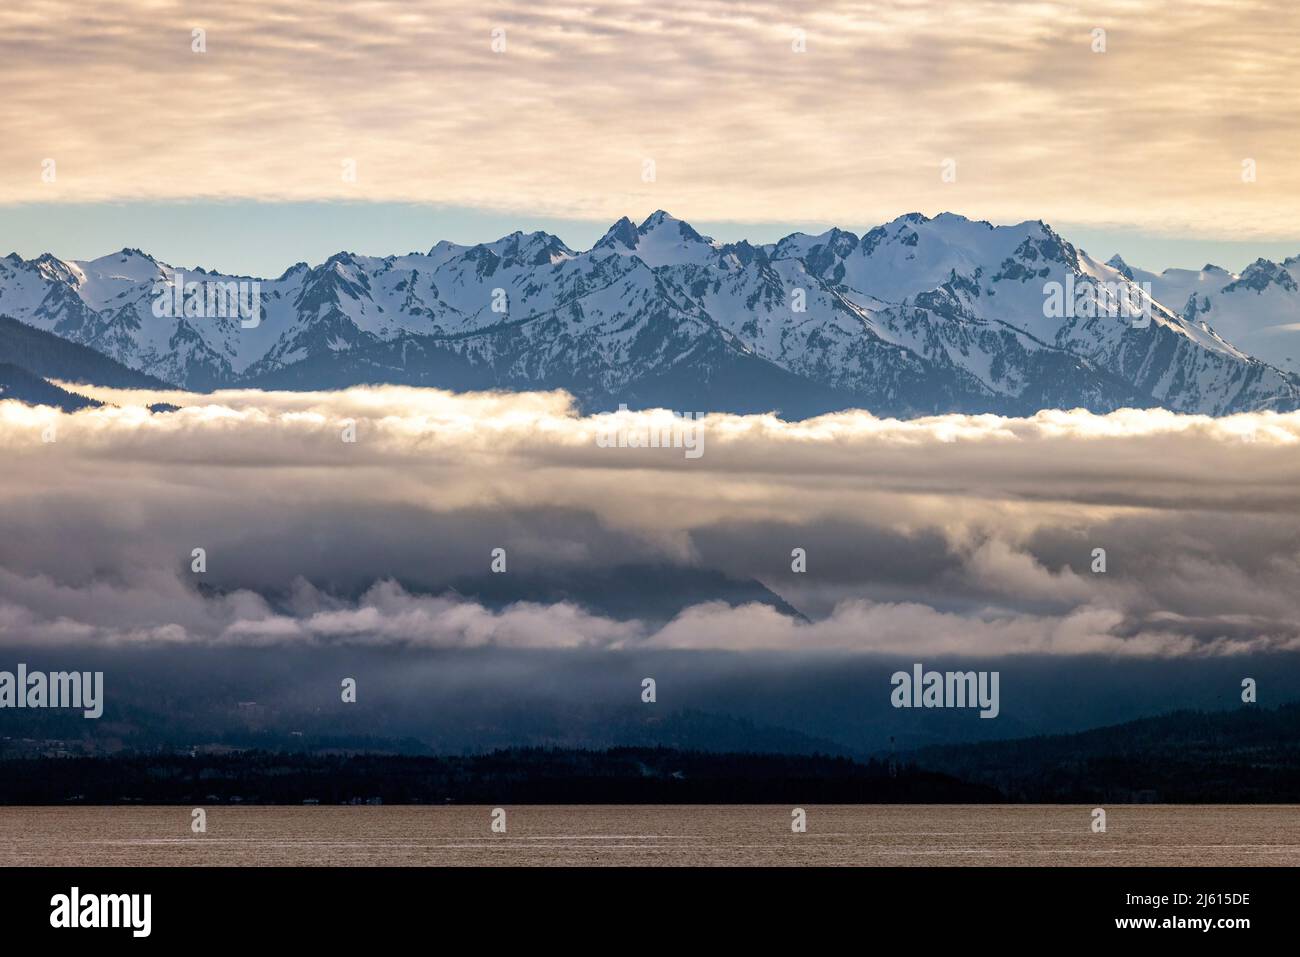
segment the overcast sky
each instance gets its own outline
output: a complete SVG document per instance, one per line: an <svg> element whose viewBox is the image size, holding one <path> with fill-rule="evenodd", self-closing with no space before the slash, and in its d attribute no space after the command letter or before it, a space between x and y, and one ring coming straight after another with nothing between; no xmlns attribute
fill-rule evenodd
<svg viewBox="0 0 1300 957"><path fill-rule="evenodd" d="M81 259L133 244L173 262L268 274L300 259L317 260L342 246L373 254L428 248L438 239L484 240L515 228L551 227L579 247L625 213L637 219L660 207L724 238L771 239L790 229L837 225L861 230L905 212L950 210L1000 223L1044 218L1099 256L1117 252L1150 269L1215 261L1236 269L1255 256L1300 253L1300 119L1295 110L1300 13L1292 0L1108 0L1085 4L999 0L790 3L773 0L630 0L602 4L468 3L122 2L93 8L60 0L35 0L0 8L0 128L0 246Z"/></svg>

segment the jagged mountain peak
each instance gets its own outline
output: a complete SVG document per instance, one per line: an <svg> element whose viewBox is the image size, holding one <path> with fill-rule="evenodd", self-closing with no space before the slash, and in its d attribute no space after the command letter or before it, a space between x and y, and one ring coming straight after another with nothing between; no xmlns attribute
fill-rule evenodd
<svg viewBox="0 0 1300 957"><path fill-rule="evenodd" d="M1300 381L1242 353L1232 323L1238 301L1269 302L1270 328L1300 319L1286 268L1262 260L1242 275L1245 280L1268 279L1267 295L1245 297L1224 278L1186 270L1156 276L1130 268L1118 254L1105 264L1090 259L1040 220L998 226L952 213L907 213L860 235L834 226L817 235L793 233L774 244L718 243L662 209L637 224L623 216L586 252L575 252L549 232L520 230L475 246L439 241L428 252L378 258L340 251L316 267L299 262L275 279L261 280L261 322L247 328L235 316L156 317L150 307L153 281L172 270L131 249L59 269L8 269L0 262L0 312L104 352L132 368L194 389L236 384L315 389L379 380L461 388L568 388L586 404L657 403L679 408L782 409L793 416L858 405L887 415L976 410L1019 414L1058 404L1104 410L1143 404L1209 413L1300 405ZM1053 313L1047 305L1049 288L1088 278L1153 282L1152 322ZM1282 358L1293 351L1284 334L1256 340ZM230 280L194 269L194 279Z"/></svg>
<svg viewBox="0 0 1300 957"><path fill-rule="evenodd" d="M673 216L664 210L656 210L637 227L625 216L612 225L593 248L593 252L635 255L651 268L679 265L701 265L717 258L721 253L722 245L696 231L690 224Z"/></svg>
<svg viewBox="0 0 1300 957"><path fill-rule="evenodd" d="M535 231L528 233L516 231L488 246L508 264L519 264L539 266L547 265L574 256L574 252L557 237L543 231Z"/></svg>
<svg viewBox="0 0 1300 957"><path fill-rule="evenodd" d="M609 247L620 247L627 250L634 250L640 235L637 227L628 217L623 216L612 225L592 249L603 249Z"/></svg>
<svg viewBox="0 0 1300 957"><path fill-rule="evenodd" d="M1126 278L1130 280L1134 279L1134 271L1120 255L1116 253L1106 261L1106 264L1117 271Z"/></svg>
<svg viewBox="0 0 1300 957"><path fill-rule="evenodd" d="M1288 292L1297 292L1297 283L1285 266L1260 257L1246 267L1235 281L1223 288L1225 293L1240 289L1248 289L1260 294L1269 287L1275 285Z"/></svg>
<svg viewBox="0 0 1300 957"><path fill-rule="evenodd" d="M152 256L140 250L132 248L123 249L91 260L69 262L87 276L95 276L125 279L154 278L161 274L163 265Z"/></svg>
<svg viewBox="0 0 1300 957"><path fill-rule="evenodd" d="M678 238L686 241L697 242L710 242L688 223L673 216L661 209L654 212L644 220L637 230L640 236L647 236L663 228L676 229Z"/></svg>
<svg viewBox="0 0 1300 957"><path fill-rule="evenodd" d="M278 278L278 281L285 281L306 271L310 271L310 266L304 261L299 261L286 269Z"/></svg>

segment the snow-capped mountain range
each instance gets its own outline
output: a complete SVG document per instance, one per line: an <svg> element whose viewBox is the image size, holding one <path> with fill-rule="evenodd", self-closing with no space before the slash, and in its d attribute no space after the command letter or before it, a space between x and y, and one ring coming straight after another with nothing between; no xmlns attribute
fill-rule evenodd
<svg viewBox="0 0 1300 957"><path fill-rule="evenodd" d="M198 268L180 270L186 283L258 283L259 322L251 327L237 315L157 315L156 302L179 271L131 248L89 262L10 256L0 261L0 314L91 348L139 372L198 391L229 385L312 389L381 382L461 388L568 389L589 409L659 405L680 410L780 411L791 418L854 406L893 416L958 411L1028 414L1041 408L1152 406L1211 414L1300 407L1300 256L1277 264L1260 260L1239 275L1214 267L1151 274L1132 269L1117 257L1099 263L1039 221L999 227L952 214L903 216L860 236L836 228L817 236L795 233L774 244L718 243L660 210L639 225L622 218L588 251L576 251L546 232L518 233L472 247L441 241L427 252L377 258L341 252L317 267L300 262L275 279L217 275ZM1046 290L1054 283L1070 289L1087 282L1151 285L1150 322L1045 309Z"/></svg>

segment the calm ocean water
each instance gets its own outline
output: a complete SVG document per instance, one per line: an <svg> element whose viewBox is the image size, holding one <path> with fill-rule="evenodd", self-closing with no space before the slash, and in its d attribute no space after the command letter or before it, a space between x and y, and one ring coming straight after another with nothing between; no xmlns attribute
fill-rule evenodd
<svg viewBox="0 0 1300 957"><path fill-rule="evenodd" d="M744 806L522 806L507 808L507 834L492 834L489 807L208 807L206 834L192 834L190 807L0 808L0 865L972 865L1300 865L1300 806L1109 806L1106 834L1091 832L1091 808L1079 806L807 806L808 832L792 834L788 806Z"/></svg>

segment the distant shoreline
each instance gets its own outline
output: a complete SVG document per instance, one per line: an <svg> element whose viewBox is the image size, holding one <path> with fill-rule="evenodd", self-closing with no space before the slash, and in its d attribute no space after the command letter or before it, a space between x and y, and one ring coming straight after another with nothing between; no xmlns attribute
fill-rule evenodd
<svg viewBox="0 0 1300 957"><path fill-rule="evenodd" d="M562 748L526 747L458 755L401 754L372 749L267 750L222 747L125 751L113 756L11 756L0 759L0 806L132 805L475 804L707 805L714 804L1174 804L1300 804L1300 703L1273 709L1246 708L1222 712L1183 711L1074 734L930 747L918 751L861 758L821 754L759 753L666 747Z"/></svg>

